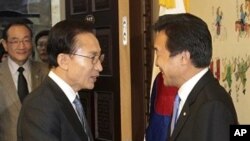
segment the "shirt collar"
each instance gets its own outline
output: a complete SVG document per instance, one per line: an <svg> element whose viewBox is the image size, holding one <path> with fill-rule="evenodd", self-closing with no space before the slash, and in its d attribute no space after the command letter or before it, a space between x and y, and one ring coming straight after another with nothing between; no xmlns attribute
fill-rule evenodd
<svg viewBox="0 0 250 141"><path fill-rule="evenodd" d="M73 102L78 94L78 93L74 91L70 85L68 84L56 74L52 71L50 71L48 75L62 90L72 104Z"/></svg>
<svg viewBox="0 0 250 141"><path fill-rule="evenodd" d="M15 62L8 56L7 60L8 58L8 65L10 69L12 75L16 74L19 72L17 71L19 67L23 67L25 71L23 72L26 73L30 71L30 63L29 59L21 66L20 66Z"/></svg>
<svg viewBox="0 0 250 141"><path fill-rule="evenodd" d="M190 79L187 81L179 88L178 92L179 98L180 96L181 101L186 101L187 98L193 88L200 79L208 70L208 68L206 68L204 69L195 75Z"/></svg>

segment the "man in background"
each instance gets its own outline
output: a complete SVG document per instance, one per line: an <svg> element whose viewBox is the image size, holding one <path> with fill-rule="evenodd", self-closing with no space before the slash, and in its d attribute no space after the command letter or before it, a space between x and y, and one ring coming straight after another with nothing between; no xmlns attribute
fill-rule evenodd
<svg viewBox="0 0 250 141"><path fill-rule="evenodd" d="M170 129L170 141L229 141L230 134L229 130L230 124L236 124L238 123L235 109L232 100L230 96L214 77L209 68L212 55L212 44L211 35L206 24L202 19L190 14L174 14L172 15L165 15L159 18L155 26L156 35L154 45L156 53L156 65L161 71L163 75L164 85L169 86L174 86L178 88L178 94L176 95Z"/></svg>
<svg viewBox="0 0 250 141"><path fill-rule="evenodd" d="M2 40L4 39L0 39L0 63L5 60L6 60L8 55L4 48L2 44Z"/></svg>
<svg viewBox="0 0 250 141"><path fill-rule="evenodd" d="M43 30L39 32L35 37L35 43L38 55L41 61L45 63L48 63L47 45L48 39L49 30Z"/></svg>
<svg viewBox="0 0 250 141"><path fill-rule="evenodd" d="M22 103L27 94L33 90L38 87L46 76L48 72L48 67L44 64L39 62L33 61L29 59L32 51L32 32L30 28L26 24L17 22L8 25L3 31L3 38L2 43L5 50L8 54L7 60L4 60L0 65L0 141L16 141L17 139L16 130L17 132L17 122Z"/></svg>

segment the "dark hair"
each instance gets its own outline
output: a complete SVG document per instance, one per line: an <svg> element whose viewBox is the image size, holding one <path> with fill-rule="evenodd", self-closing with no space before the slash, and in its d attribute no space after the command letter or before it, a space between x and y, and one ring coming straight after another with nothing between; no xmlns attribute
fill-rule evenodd
<svg viewBox="0 0 250 141"><path fill-rule="evenodd" d="M35 44L37 47L37 43L40 37L41 38L43 36L48 36L49 34L49 30L43 30L39 32L35 37Z"/></svg>
<svg viewBox="0 0 250 141"><path fill-rule="evenodd" d="M49 58L49 66L52 67L57 67L58 65L57 60L57 56L61 53L63 53L70 54L74 52L76 48L75 45L76 36L82 33L93 33L93 31L92 27L88 24L83 22L77 21L68 20L64 20L54 25L50 31L49 35L48 40L47 50Z"/></svg>
<svg viewBox="0 0 250 141"><path fill-rule="evenodd" d="M0 43L0 63L2 60L3 55L7 53L4 48L1 42Z"/></svg>
<svg viewBox="0 0 250 141"><path fill-rule="evenodd" d="M212 42L211 35L208 28L206 23L201 19L191 14L185 13L181 14L174 14L161 16L154 26L156 32L163 31L164 31L167 37L166 47L169 52L170 52L170 56L174 56L184 51L188 51L190 53L192 62L196 67L201 68L209 66L212 56Z"/></svg>
<svg viewBox="0 0 250 141"><path fill-rule="evenodd" d="M31 39L33 35L31 28L26 24L27 23L17 21L18 22L9 23L4 29L2 33L2 38L5 40L7 40L8 36L7 33L8 35L8 30L13 26L23 26L27 28L30 32Z"/></svg>

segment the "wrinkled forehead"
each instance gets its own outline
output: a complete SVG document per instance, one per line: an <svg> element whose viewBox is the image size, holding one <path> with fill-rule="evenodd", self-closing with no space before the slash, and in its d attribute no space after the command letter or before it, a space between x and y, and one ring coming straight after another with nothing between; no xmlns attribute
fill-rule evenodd
<svg viewBox="0 0 250 141"><path fill-rule="evenodd" d="M93 54L100 54L101 50L99 42L95 35L92 33L80 33L82 34L78 34L75 38L75 45L76 49L75 47L76 52L78 51L82 51Z"/></svg>
<svg viewBox="0 0 250 141"><path fill-rule="evenodd" d="M22 36L20 35L27 37L31 37L31 32L28 28L23 25L13 25L8 29L7 33L7 36L8 38L14 36Z"/></svg>

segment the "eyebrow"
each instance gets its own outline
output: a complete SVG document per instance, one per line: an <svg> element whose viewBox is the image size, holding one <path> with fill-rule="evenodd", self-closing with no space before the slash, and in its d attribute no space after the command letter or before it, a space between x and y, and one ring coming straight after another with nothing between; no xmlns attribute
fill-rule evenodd
<svg viewBox="0 0 250 141"><path fill-rule="evenodd" d="M9 39L19 39L21 38L15 37L9 37ZM29 38L30 39L32 37L28 36L26 36L21 39L25 39Z"/></svg>
<svg viewBox="0 0 250 141"><path fill-rule="evenodd" d="M100 54L103 52L100 50L93 50L88 53L90 53L95 55Z"/></svg>

